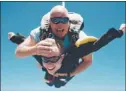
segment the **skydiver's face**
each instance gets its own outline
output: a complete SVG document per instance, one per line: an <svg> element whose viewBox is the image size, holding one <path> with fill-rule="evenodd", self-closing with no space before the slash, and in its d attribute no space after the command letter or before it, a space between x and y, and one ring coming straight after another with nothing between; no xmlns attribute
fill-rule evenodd
<svg viewBox="0 0 126 91"><path fill-rule="evenodd" d="M48 63L43 62L43 65L47 70L50 74L54 74L59 68L60 70L60 68L62 64L63 58L64 60L64 55L61 55L60 59L56 60L58 61L54 63L55 62L46 62Z"/></svg>
<svg viewBox="0 0 126 91"><path fill-rule="evenodd" d="M54 12L56 13L51 14L50 21L50 25L53 33L58 37L63 38L67 33L69 29L69 19L66 13L58 12Z"/></svg>

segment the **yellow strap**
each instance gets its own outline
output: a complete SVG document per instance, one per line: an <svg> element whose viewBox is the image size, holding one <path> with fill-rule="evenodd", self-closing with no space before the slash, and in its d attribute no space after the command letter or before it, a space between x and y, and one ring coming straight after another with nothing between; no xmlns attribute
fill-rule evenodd
<svg viewBox="0 0 126 91"><path fill-rule="evenodd" d="M90 42L94 42L98 39L97 38L92 36L89 36L87 37L82 40L79 40L74 44L78 47L83 44Z"/></svg>

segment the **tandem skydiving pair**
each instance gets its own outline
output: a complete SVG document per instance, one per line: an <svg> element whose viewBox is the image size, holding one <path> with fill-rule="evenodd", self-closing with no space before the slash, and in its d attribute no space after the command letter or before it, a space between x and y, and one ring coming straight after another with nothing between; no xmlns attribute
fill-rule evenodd
<svg viewBox="0 0 126 91"><path fill-rule="evenodd" d="M29 56L33 56L41 66L43 71L45 71L45 79L46 83L50 86L54 86L58 88L65 85L77 74L80 73L80 69L82 70L84 68L79 68L82 63L83 65L85 60L87 59L82 59L90 54L98 50L106 45L116 38L120 38L123 34L123 32L125 32L126 25L124 24L120 26L122 27L118 30L114 28L110 28L107 32L98 39L96 37L90 36L86 36L86 34L81 30L84 28L84 24L83 19L79 14L75 13L68 13L67 9L66 8L59 5L54 7L53 7L51 11L45 15L42 19L41 26L36 28L35 29L31 31L30 35L26 38L23 36L19 34L9 33L9 38L13 43L20 44L17 48L16 51L16 56L20 57ZM78 61L81 57L82 61ZM90 64L85 65L88 67L89 65Z"/></svg>

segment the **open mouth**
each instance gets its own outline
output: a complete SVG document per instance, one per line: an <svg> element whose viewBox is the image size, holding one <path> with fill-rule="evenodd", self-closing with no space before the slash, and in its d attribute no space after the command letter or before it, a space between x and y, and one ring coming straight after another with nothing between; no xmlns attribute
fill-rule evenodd
<svg viewBox="0 0 126 91"><path fill-rule="evenodd" d="M63 32L65 30L63 29L57 29L56 32Z"/></svg>
<svg viewBox="0 0 126 91"><path fill-rule="evenodd" d="M47 69L50 70L50 71L56 68L54 67L49 68Z"/></svg>

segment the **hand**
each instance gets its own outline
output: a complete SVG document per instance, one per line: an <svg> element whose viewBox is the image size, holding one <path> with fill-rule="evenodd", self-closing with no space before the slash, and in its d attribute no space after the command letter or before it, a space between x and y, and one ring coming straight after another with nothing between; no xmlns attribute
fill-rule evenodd
<svg viewBox="0 0 126 91"><path fill-rule="evenodd" d="M119 30L123 30L121 31L126 32L126 24L121 24Z"/></svg>
<svg viewBox="0 0 126 91"><path fill-rule="evenodd" d="M53 75L56 77L63 76L67 76L67 73L57 73Z"/></svg>
<svg viewBox="0 0 126 91"><path fill-rule="evenodd" d="M36 47L36 55L47 56L49 56L51 51L52 51L50 46L52 46L52 42L48 42L45 40L40 41L39 43L37 43L35 47Z"/></svg>
<svg viewBox="0 0 126 91"><path fill-rule="evenodd" d="M56 45L56 41L54 39L48 38L46 39L41 41L37 44L36 45L36 55L47 56L45 57L59 56L60 54L60 50L58 46Z"/></svg>

